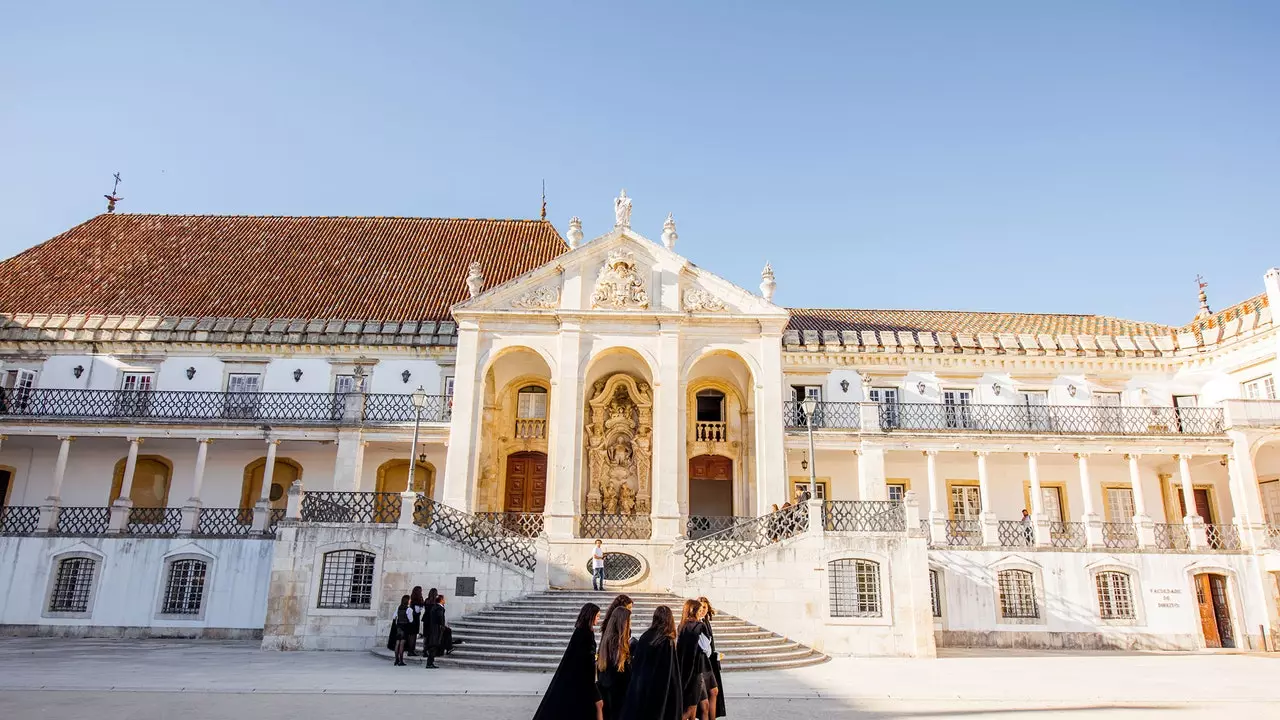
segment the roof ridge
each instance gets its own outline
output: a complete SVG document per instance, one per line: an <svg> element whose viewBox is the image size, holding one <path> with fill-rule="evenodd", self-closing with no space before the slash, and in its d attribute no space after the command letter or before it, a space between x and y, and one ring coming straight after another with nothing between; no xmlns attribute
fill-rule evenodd
<svg viewBox="0 0 1280 720"><path fill-rule="evenodd" d="M1112 315L1089 313L1004 311L939 309L903 308L857 308L835 307L787 307L787 311L837 311L860 312L912 312L962 314L969 315L979 314L990 315L1009 315L1033 317L1066 317L1089 318L1107 318L1131 323L1157 325L1168 327L1175 327L1167 324L1154 321L1134 320Z"/></svg>
<svg viewBox="0 0 1280 720"><path fill-rule="evenodd" d="M544 218L507 218L485 217L450 217L387 215L286 215L264 214L213 214L191 213L102 213L84 222L89 222L99 217L136 217L195 218L260 219L327 219L360 220L385 219L408 220L478 221L489 222L505 222L552 223Z"/></svg>

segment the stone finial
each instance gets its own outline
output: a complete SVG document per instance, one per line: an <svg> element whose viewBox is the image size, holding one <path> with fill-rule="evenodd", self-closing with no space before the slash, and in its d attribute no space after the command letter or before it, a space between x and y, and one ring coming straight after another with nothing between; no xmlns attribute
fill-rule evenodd
<svg viewBox="0 0 1280 720"><path fill-rule="evenodd" d="M480 293L484 285L485 278L482 272L480 263L477 261L470 264L466 281L470 297L474 298Z"/></svg>
<svg viewBox="0 0 1280 720"><path fill-rule="evenodd" d="M776 288L776 284L773 270L770 263L766 262L766 264L762 271L761 276L762 280L760 286L761 293L764 299L771 302Z"/></svg>
<svg viewBox="0 0 1280 720"><path fill-rule="evenodd" d="M576 249L581 243L583 238L582 221L578 216L572 216L569 221L569 228L567 234L568 242L570 249Z"/></svg>
<svg viewBox="0 0 1280 720"><path fill-rule="evenodd" d="M670 212L664 223L662 237L662 241L665 247L670 250L674 250L674 248L678 235L676 231L676 225L672 214Z"/></svg>

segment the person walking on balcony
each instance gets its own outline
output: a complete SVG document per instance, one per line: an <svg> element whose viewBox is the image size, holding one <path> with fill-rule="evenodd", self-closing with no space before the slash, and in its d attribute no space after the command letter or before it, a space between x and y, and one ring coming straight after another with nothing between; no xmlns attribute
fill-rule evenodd
<svg viewBox="0 0 1280 720"><path fill-rule="evenodd" d="M1021 526L1027 546L1035 545L1034 524L1028 510L1024 508L1022 512Z"/></svg>
<svg viewBox="0 0 1280 720"><path fill-rule="evenodd" d="M604 591L604 552L602 548L602 540L596 539L592 560L593 590Z"/></svg>
<svg viewBox="0 0 1280 720"><path fill-rule="evenodd" d="M603 623L596 665L598 686L603 703L603 720L617 720L620 715L630 681L630 658L635 640L631 637L631 612L627 606L612 606Z"/></svg>
<svg viewBox="0 0 1280 720"><path fill-rule="evenodd" d="M395 655L394 666L405 666L404 657L406 642L410 635L413 622L413 613L410 607L411 595L403 595L395 615L393 630L395 634L395 645L394 649Z"/></svg>
<svg viewBox="0 0 1280 720"><path fill-rule="evenodd" d="M679 667L676 656L676 627L671 610L666 606L658 606L654 613L651 627L636 641L631 658L631 670L628 688L619 720L680 720L683 714Z"/></svg>
<svg viewBox="0 0 1280 720"><path fill-rule="evenodd" d="M586 603L580 610L567 648L535 714L533 720L603 720L603 702L596 681L596 646L593 628L600 614L600 608L595 603Z"/></svg>

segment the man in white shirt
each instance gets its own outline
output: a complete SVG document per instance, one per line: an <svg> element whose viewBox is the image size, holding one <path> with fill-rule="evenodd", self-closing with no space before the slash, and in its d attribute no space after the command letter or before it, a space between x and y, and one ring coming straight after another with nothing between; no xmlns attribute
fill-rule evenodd
<svg viewBox="0 0 1280 720"><path fill-rule="evenodd" d="M596 539L592 562L593 574L593 590L604 591L604 552L602 548L602 540Z"/></svg>

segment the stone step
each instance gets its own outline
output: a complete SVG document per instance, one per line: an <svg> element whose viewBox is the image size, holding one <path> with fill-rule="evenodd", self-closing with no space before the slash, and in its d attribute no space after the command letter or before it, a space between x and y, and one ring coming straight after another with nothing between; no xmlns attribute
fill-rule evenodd
<svg viewBox="0 0 1280 720"><path fill-rule="evenodd" d="M467 618L449 624L460 637L466 637L470 631L479 631L517 636L546 636L567 638L571 635L573 627L572 622L561 622L553 624L534 624L502 620L494 621L482 618ZM744 637L771 636L772 632L753 626L731 627L723 628L716 626L715 633L717 640ZM633 625L633 633L642 632L644 628L637 629Z"/></svg>
<svg viewBox="0 0 1280 720"><path fill-rule="evenodd" d="M508 671L552 672L558 667L559 656L551 660L535 660L514 654L506 658L468 656L460 647L454 654L437 658L437 663L443 667L456 667ZM727 672L797 668L823 663L828 658L810 650L807 655L781 658L754 657L736 660L726 656L722 662L722 669ZM371 653L389 661L394 658L394 654L384 648L376 648ZM422 658L407 658L413 661L411 665L420 667L426 661Z"/></svg>
<svg viewBox="0 0 1280 720"><path fill-rule="evenodd" d="M567 643L526 645L496 640L484 641L472 639L454 651L468 656L499 653L505 655L560 658ZM717 649L728 659L743 656L809 654L810 649L780 637L777 643L765 645L758 644L733 647L717 643Z"/></svg>
<svg viewBox="0 0 1280 720"><path fill-rule="evenodd" d="M537 636L531 635L526 636L501 633L484 633L468 632L464 634L455 628L455 637L465 641L468 646L477 646L481 644L505 644L515 646L564 648L569 640L570 634ZM762 647L780 647L794 643L788 639L762 631L759 635L736 638L727 638L717 637L716 644L719 650L726 653Z"/></svg>

